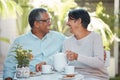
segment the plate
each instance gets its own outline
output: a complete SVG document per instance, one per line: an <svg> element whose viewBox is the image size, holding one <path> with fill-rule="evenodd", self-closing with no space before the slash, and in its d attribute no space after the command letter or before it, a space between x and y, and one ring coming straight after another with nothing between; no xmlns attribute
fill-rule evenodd
<svg viewBox="0 0 120 80"><path fill-rule="evenodd" d="M73 72L75 73L71 73L74 75L78 74L78 72ZM69 74L67 74L64 72L63 72L60 74L67 75Z"/></svg>
<svg viewBox="0 0 120 80"><path fill-rule="evenodd" d="M63 77L58 79L62 80L72 80L76 78L74 77Z"/></svg>
<svg viewBox="0 0 120 80"><path fill-rule="evenodd" d="M32 72L31 74L30 72L30 77L38 76L41 75L41 72Z"/></svg>

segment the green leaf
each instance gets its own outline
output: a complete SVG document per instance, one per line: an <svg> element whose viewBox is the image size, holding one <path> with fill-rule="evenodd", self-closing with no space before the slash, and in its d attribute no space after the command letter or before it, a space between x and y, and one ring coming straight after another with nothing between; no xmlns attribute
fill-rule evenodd
<svg viewBox="0 0 120 80"><path fill-rule="evenodd" d="M8 38L0 37L0 41L1 41L5 42L10 43L10 40Z"/></svg>

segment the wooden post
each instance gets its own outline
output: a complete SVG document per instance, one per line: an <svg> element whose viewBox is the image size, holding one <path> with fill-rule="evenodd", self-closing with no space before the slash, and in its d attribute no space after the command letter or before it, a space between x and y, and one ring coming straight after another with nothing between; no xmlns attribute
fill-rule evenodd
<svg viewBox="0 0 120 80"><path fill-rule="evenodd" d="M114 31L116 34L117 35L118 35L119 23L119 15L118 17L119 11L119 0L114 0L114 12L115 18L114 27ZM119 50L119 45L118 41L115 40L114 43L114 50L115 64L115 73L118 74L118 64Z"/></svg>

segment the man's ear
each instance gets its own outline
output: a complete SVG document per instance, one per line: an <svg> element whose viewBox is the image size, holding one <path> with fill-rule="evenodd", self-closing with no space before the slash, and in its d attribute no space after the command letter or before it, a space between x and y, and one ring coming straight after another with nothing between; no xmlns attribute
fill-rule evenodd
<svg viewBox="0 0 120 80"><path fill-rule="evenodd" d="M34 25L37 29L39 27L39 23L36 21L34 21Z"/></svg>

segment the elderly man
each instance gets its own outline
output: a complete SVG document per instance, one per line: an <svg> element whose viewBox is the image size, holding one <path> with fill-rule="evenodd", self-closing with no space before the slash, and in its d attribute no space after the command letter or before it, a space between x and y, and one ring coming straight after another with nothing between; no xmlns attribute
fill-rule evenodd
<svg viewBox="0 0 120 80"><path fill-rule="evenodd" d="M13 45L14 47L16 43L20 44L24 49L28 49L32 50L32 55L34 56L29 66L31 71L41 71L41 65L46 64L48 61L48 57L49 57L56 53L57 52L63 51L62 50L62 46L64 39L65 41L65 36L60 33L55 31L51 31L50 29L51 21L49 13L44 9L42 8L39 8L32 10L29 15L29 19L28 20L31 27L31 31L30 32L19 37L15 40L11 46L11 47L8 53L8 56L14 53L11 52ZM16 71L16 64L14 60L15 60L15 59L14 55L13 57L6 57L6 59L4 63L4 71L3 76L4 80L13 80L14 75Z"/></svg>

